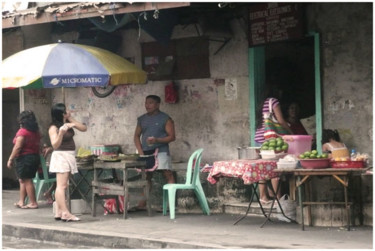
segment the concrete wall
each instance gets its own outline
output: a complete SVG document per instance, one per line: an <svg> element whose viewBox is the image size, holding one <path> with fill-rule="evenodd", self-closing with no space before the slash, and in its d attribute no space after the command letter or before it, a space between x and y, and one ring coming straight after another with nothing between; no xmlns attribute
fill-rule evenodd
<svg viewBox="0 0 375 251"><path fill-rule="evenodd" d="M204 147L202 163L211 163L216 160L231 159L237 158L237 146L249 144L249 125L248 50L246 32L240 22L236 20L232 23L234 34L232 39L218 54L214 54L221 44L211 40L209 46L210 78L175 81L179 90L179 102L175 104L161 103L161 109L169 114L175 121L177 140L170 144L173 162L186 162L192 152L199 147ZM323 99L324 121L325 128L336 128L340 130L344 142L350 147L355 147L358 151L372 154L372 60L372 4L333 3L329 4L316 3L307 5L307 30L320 32L321 36L321 70ZM111 96L104 98L95 97L90 88L65 89L65 101L75 118L88 123L88 131L84 133L77 132L75 139L78 147L88 147L95 144L121 144L123 153L134 153L133 135L137 117L145 112L143 99L150 94L159 95L164 101L164 87L170 81L149 81L144 85L131 85L119 86ZM24 106L35 111L46 136L50 105L63 100L61 88L46 91L38 90L26 94ZM228 179L224 179L216 185L206 185L210 201L215 201L218 211L226 201L246 201L246 189ZM136 65L141 66L140 43L154 40L143 31L138 38L138 30L119 31L124 40L118 54L124 57L134 57ZM193 26L183 27L176 25L172 38L198 36ZM237 83L237 98L229 99L225 95L224 83L229 80ZM54 34L50 38L50 42L55 42L59 39L69 42L77 39L77 33L72 32L58 35ZM34 45L47 43L48 37L44 35L40 39L25 41L25 45ZM37 35L42 30L46 33L50 31L42 26L29 26ZM8 41L20 34L7 34L4 38ZM23 39L28 40L31 32L22 29L25 35ZM322 188L327 188L330 184L323 181ZM14 51L11 44L7 42L10 51ZM365 181L364 185L369 188L369 183ZM244 190L239 197L238 190Z"/></svg>

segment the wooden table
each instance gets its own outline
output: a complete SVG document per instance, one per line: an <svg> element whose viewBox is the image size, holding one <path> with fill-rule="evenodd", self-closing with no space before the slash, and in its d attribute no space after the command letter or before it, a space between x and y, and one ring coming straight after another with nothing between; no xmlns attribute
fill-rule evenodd
<svg viewBox="0 0 375 251"><path fill-rule="evenodd" d="M148 215L151 216L151 208L149 192L149 185L146 179L145 169L146 165L146 161L124 160L119 162L96 160L94 163L94 174L92 184L92 216L95 217L96 215L96 205L95 200L100 197L112 197L121 195L124 196L124 210L123 217L125 220L128 216L129 194L129 188L143 188L146 199ZM118 170L122 171L122 184L114 183L109 183L98 179L98 174L100 170L107 170L105 169L115 171L113 170ZM141 180L134 181L130 182L128 172L131 169L141 169Z"/></svg>
<svg viewBox="0 0 375 251"><path fill-rule="evenodd" d="M347 218L347 230L350 231L350 204L352 204L348 202L348 193L349 177L355 174L359 174L366 171L366 168L334 168L312 169L307 169L300 168L296 169L275 169L274 172L278 173L282 176L287 174L297 177L296 187L298 188L298 192L299 204L301 212L301 222L302 230L304 230L304 222L303 205L308 205L310 210L311 205L333 204L340 205L345 205L346 212ZM302 201L302 195L301 186L307 182L311 176L330 176L337 180L343 186L344 190L344 202L322 202ZM311 223L311 213L309 213L309 218Z"/></svg>
<svg viewBox="0 0 375 251"><path fill-rule="evenodd" d="M294 222L294 221L285 215L283 210L276 196L274 196L268 216L265 212L262 205L261 205L259 197L256 190L260 181L265 181L271 190L274 191L272 185L269 181L273 178L276 178L280 176L280 174L273 171L277 169L277 160L266 160L262 159L254 160L238 159L236 160L232 160L218 161L214 162L207 179L211 184L215 184L220 177L228 177L241 178L244 182L245 185L251 185L252 190L252 194L250 200L247 210L244 216L240 217L234 224L236 224L244 218L245 218L249 211L251 205L255 196L256 197L262 212L266 219L261 226L262 227L266 222L270 220L270 217L273 210L274 203L277 202L280 208L283 215L290 220ZM273 193L277 194L280 187L278 185L277 191Z"/></svg>

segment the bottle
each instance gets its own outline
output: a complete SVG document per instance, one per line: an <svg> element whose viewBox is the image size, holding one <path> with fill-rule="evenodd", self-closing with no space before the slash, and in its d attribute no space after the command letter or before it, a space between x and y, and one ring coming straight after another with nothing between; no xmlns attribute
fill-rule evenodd
<svg viewBox="0 0 375 251"><path fill-rule="evenodd" d="M350 157L351 161L354 161L356 158L356 152L354 148L353 150L352 148Z"/></svg>

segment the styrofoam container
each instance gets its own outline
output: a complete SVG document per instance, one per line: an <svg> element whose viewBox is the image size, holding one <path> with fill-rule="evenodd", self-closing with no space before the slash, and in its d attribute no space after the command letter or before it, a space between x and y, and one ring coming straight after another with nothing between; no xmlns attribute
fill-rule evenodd
<svg viewBox="0 0 375 251"><path fill-rule="evenodd" d="M282 160L281 158L277 163L277 168L280 169L295 169L297 166L298 161L291 161L283 162L279 161Z"/></svg>
<svg viewBox="0 0 375 251"><path fill-rule="evenodd" d="M282 137L284 141L285 142L289 145L287 153L289 154L293 154L297 156L307 151L311 151L312 140L312 136L310 135L285 135Z"/></svg>

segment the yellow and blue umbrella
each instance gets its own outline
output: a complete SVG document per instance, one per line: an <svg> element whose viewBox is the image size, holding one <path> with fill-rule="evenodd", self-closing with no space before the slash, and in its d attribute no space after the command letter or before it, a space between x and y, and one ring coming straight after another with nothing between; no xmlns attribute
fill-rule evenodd
<svg viewBox="0 0 375 251"><path fill-rule="evenodd" d="M1 69L2 75L2 88L20 88L28 89L45 88L68 87L104 87L110 85L114 86L122 84L141 84L146 83L147 77L147 73L125 59L109 51L99 48L80 44L62 43L56 43L31 48L19 52L9 57L2 61Z"/></svg>

